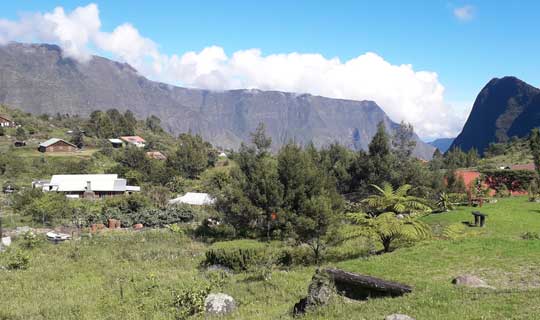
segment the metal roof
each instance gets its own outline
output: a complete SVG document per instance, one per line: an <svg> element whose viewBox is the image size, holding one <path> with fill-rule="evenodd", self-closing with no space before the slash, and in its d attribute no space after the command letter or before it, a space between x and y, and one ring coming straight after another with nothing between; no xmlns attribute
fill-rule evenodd
<svg viewBox="0 0 540 320"><path fill-rule="evenodd" d="M89 181L91 191L100 191L104 192L109 191L123 192L128 191L140 191L140 187L128 186L126 179L118 178L118 174L74 174L72 175L53 175L49 184L43 188L52 187L52 191L69 192L85 192Z"/></svg>
<svg viewBox="0 0 540 320"><path fill-rule="evenodd" d="M118 143L120 144L125 143L120 139L115 138L111 139L108 139L109 142L114 143Z"/></svg>
<svg viewBox="0 0 540 320"><path fill-rule="evenodd" d="M74 147L77 147L71 143L68 142L62 139L54 138L52 138L48 140L41 143L40 144L39 146L42 147L48 147L58 142L64 142Z"/></svg>

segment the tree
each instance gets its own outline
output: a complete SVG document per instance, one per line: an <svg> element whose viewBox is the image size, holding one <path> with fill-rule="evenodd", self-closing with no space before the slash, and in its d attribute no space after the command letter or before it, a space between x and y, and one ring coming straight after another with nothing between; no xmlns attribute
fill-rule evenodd
<svg viewBox="0 0 540 320"><path fill-rule="evenodd" d="M480 158L479 154L476 148L471 148L468 152L466 156L466 166L469 167L473 167L477 165Z"/></svg>
<svg viewBox="0 0 540 320"><path fill-rule="evenodd" d="M263 155L267 153L268 152L270 148L272 143L272 139L266 135L265 131L265 127L264 123L261 122L253 133L251 133L251 140L252 142L255 146L257 150L259 155Z"/></svg>
<svg viewBox="0 0 540 320"><path fill-rule="evenodd" d="M389 183L383 183L382 187L375 185L371 185L377 193L368 197L364 200L362 202L368 206L370 211L369 213L374 216L389 212L396 214L412 214L420 212L424 212L430 210L430 207L424 203L425 201L417 197L407 195L412 186L408 185L403 185L395 190Z"/></svg>
<svg viewBox="0 0 540 320"><path fill-rule="evenodd" d="M84 145L84 136L81 130L78 127L74 129L70 140L72 144L76 145L80 150Z"/></svg>
<svg viewBox="0 0 540 320"><path fill-rule="evenodd" d="M17 140L19 140L21 141L26 139L27 137L26 132L23 127L19 127L21 126L17 127L15 135Z"/></svg>
<svg viewBox="0 0 540 320"><path fill-rule="evenodd" d="M145 123L147 128L153 132L156 133L164 132L161 126L161 119L154 115L152 115L146 119Z"/></svg>
<svg viewBox="0 0 540 320"><path fill-rule="evenodd" d="M175 152L168 157L166 164L174 173L181 175L186 178L193 179L197 178L204 170L213 164L212 160L216 158L211 155L216 153L215 152L210 144L205 143L200 135L194 136L186 133L180 135L178 144Z"/></svg>
<svg viewBox="0 0 540 320"><path fill-rule="evenodd" d="M536 128L533 128L531 132L529 140L529 145L533 158L537 175L538 176L540 176L540 129Z"/></svg>
<svg viewBox="0 0 540 320"><path fill-rule="evenodd" d="M381 242L384 252L390 252L392 248L392 244L397 240L417 241L427 238L431 235L431 229L427 224L421 221L416 217L408 216L400 218L396 217L393 212L387 212L375 217L370 217L369 215L362 213L353 213L348 215L352 222L365 228L369 234L373 235Z"/></svg>
<svg viewBox="0 0 540 320"><path fill-rule="evenodd" d="M413 126L402 121L395 131L394 138L393 136L392 143L393 147L399 159L403 160L410 157L416 145L416 141L414 139L414 131Z"/></svg>
<svg viewBox="0 0 540 320"><path fill-rule="evenodd" d="M240 235L262 236L264 233L269 240L271 232L275 226L274 220L280 213L283 197L283 187L279 180L278 171L278 164L275 159L271 157L268 151L271 145L271 139L264 134L264 126L260 125L252 135L252 147L242 144L235 158L237 166L230 171L230 182L220 193L218 197L217 206L224 213L226 222L233 226Z"/></svg>
<svg viewBox="0 0 540 320"><path fill-rule="evenodd" d="M295 225L295 231L298 241L309 245L313 252L315 258L315 262L319 265L323 250L330 244L338 238L338 234L336 229L338 224L338 216L332 207L332 199L326 196L322 195L313 197L307 200L302 215L299 216Z"/></svg>
<svg viewBox="0 0 540 320"><path fill-rule="evenodd" d="M384 121L379 122L377 127L377 131L373 138L368 147L370 156L384 157L390 154L389 138L385 128Z"/></svg>

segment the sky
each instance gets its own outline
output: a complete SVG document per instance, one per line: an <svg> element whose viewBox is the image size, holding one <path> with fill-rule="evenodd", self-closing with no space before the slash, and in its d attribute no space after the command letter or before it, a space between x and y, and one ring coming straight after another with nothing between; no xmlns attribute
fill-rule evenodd
<svg viewBox="0 0 540 320"><path fill-rule="evenodd" d="M454 136L460 131L477 94L491 78L513 75L535 86L540 86L540 42L538 36L540 29L540 1L442 1L434 0L414 1L288 1L284 0L262 1L49 1L0 1L0 44L11 41L56 43L63 47L65 56L86 63L93 53L129 63L150 79L183 86L220 90L240 88L254 88L308 93L336 98L376 101L394 121L409 121L424 140Z"/></svg>

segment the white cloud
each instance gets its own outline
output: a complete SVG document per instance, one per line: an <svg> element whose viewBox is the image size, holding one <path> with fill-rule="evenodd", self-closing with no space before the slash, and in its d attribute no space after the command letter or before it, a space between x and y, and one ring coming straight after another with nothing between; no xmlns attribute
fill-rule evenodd
<svg viewBox="0 0 540 320"><path fill-rule="evenodd" d="M463 5L465 6L455 8L453 11L454 16L459 20L462 21L467 22L465 21L470 21L474 18L475 14L475 7L471 5Z"/></svg>
<svg viewBox="0 0 540 320"><path fill-rule="evenodd" d="M256 88L264 90L278 90L313 94L335 98L376 101L394 121L404 120L413 124L420 136L427 139L444 136L454 136L460 129L464 119L460 111L451 107L444 99L444 87L439 81L437 73L429 71L416 71L411 64L393 65L375 53L369 52L343 62L338 58L328 58L316 53L290 53L265 55L258 49L240 50L229 56L220 46L207 47L198 52L168 55L159 52L157 44L150 39L143 37L133 25L126 23L117 27L111 32L102 31L97 4L90 4L67 13L60 7L46 14L39 13L22 16L18 21L0 20L0 43L13 40L53 42L62 46L65 55L83 62L88 61L92 52L106 52L115 58L131 64L143 74L155 80L186 86L220 90L242 88Z"/></svg>

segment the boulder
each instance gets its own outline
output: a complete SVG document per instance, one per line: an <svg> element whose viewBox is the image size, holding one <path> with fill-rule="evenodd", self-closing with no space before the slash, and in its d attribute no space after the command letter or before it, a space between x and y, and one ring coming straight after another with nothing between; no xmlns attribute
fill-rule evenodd
<svg viewBox="0 0 540 320"><path fill-rule="evenodd" d="M3 246L7 247L11 245L11 237L7 236L9 237L2 237L0 243L1 246Z"/></svg>
<svg viewBox="0 0 540 320"><path fill-rule="evenodd" d="M472 275L464 274L466 275L462 275L458 276L452 280L452 283L456 285L469 287L476 288L484 288L495 289L494 287L490 286L483 280L482 279Z"/></svg>
<svg viewBox="0 0 540 320"><path fill-rule="evenodd" d="M142 228L144 227L143 224L139 223L138 223L133 225L133 229L138 230L144 229Z"/></svg>
<svg viewBox="0 0 540 320"><path fill-rule="evenodd" d="M234 299L230 296L226 294L222 293L215 294L210 294L206 297L205 302L205 310L207 314L214 315L223 315L228 314L232 312L236 309L236 303Z"/></svg>
<svg viewBox="0 0 540 320"><path fill-rule="evenodd" d="M326 305L334 295L336 291L332 281L326 272L317 271L314 275L309 285L308 290L308 295L295 304L293 308L293 315L297 316L305 313L311 309L320 306Z"/></svg>
<svg viewBox="0 0 540 320"><path fill-rule="evenodd" d="M415 319L407 315L401 314L393 314L385 317L385 320L415 320Z"/></svg>

